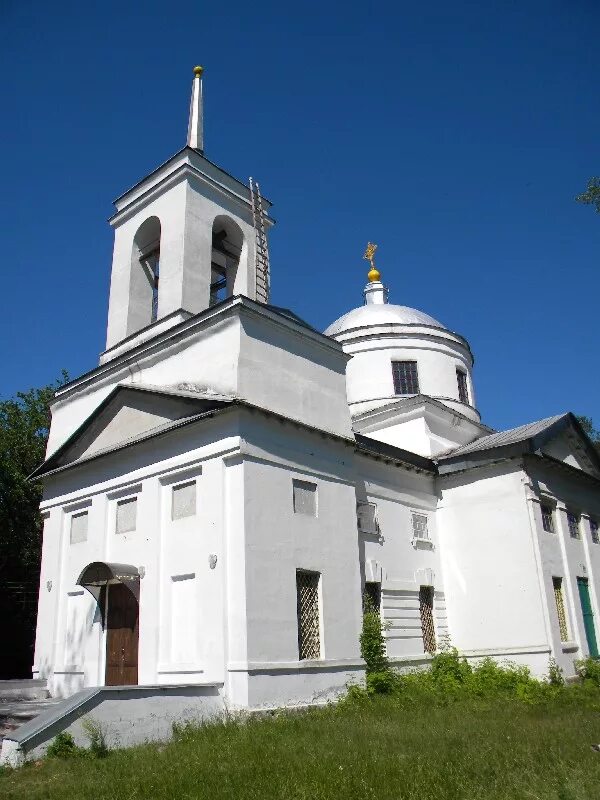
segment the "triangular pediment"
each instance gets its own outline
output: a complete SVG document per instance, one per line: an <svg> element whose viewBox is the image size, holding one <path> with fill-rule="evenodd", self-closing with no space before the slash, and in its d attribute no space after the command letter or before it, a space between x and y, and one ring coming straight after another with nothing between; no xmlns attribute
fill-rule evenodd
<svg viewBox="0 0 600 800"><path fill-rule="evenodd" d="M508 458L528 454L534 454L556 461L600 479L600 453L585 433L576 417L570 413L566 413L511 429L480 437L469 444L454 449L439 459L440 470L445 472L466 466L485 464L498 458Z"/></svg>
<svg viewBox="0 0 600 800"><path fill-rule="evenodd" d="M579 428L578 424L574 424L571 422L558 431L539 446L539 453L581 470L596 477L600 477L600 470L598 462L598 455L588 439Z"/></svg>
<svg viewBox="0 0 600 800"><path fill-rule="evenodd" d="M180 420L186 419L227 404L228 399L198 396L166 390L152 389L122 385L117 387L95 410L61 448L47 458L43 465L35 472L34 476L123 446L159 431Z"/></svg>

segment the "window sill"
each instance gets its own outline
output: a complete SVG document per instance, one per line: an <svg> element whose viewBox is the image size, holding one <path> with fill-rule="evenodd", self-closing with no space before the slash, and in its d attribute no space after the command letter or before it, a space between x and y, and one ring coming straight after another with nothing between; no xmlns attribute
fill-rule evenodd
<svg viewBox="0 0 600 800"><path fill-rule="evenodd" d="M204 672L203 666L188 662L182 662L178 663L159 663L157 666L157 674L199 674Z"/></svg>
<svg viewBox="0 0 600 800"><path fill-rule="evenodd" d="M575 651L579 649L579 647L577 643L572 641L569 641L565 642L561 642L561 647L563 652L570 652Z"/></svg>
<svg viewBox="0 0 600 800"><path fill-rule="evenodd" d="M434 550L434 545L432 540L427 539L413 538L411 541L412 546L416 549L423 549Z"/></svg>

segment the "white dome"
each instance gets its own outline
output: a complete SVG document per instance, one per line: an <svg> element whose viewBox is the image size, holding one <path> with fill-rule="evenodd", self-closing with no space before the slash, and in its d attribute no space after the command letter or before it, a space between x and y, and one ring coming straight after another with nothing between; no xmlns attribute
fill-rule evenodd
<svg viewBox="0 0 600 800"><path fill-rule="evenodd" d="M383 304L368 304L350 311L335 321L324 331L325 335L334 336L342 332L360 327L390 324L413 325L422 325L445 329L444 325L425 313L410 307L385 303Z"/></svg>

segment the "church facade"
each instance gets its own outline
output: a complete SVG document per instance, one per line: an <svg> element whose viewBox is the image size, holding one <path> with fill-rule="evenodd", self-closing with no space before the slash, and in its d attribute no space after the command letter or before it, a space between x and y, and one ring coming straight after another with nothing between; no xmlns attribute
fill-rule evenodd
<svg viewBox="0 0 600 800"><path fill-rule="evenodd" d="M60 388L54 400L46 460L32 476L43 481L44 533L34 677L46 679L52 695L65 697L87 686L211 684L232 707L246 708L323 701L365 676L359 643L364 596L378 607L386 624L387 653L394 666L423 666L447 642L470 658L492 657L527 664L537 676L547 673L550 657L572 675L574 659L598 654L596 632L600 609L600 458L570 412L499 433L482 424L475 400L472 351L464 338L421 311L392 304L372 259L362 304L319 333L289 310L270 305L267 237L270 205L254 183L245 185L206 158L203 149L202 70L195 68L187 146L117 200L106 347L96 368Z"/></svg>

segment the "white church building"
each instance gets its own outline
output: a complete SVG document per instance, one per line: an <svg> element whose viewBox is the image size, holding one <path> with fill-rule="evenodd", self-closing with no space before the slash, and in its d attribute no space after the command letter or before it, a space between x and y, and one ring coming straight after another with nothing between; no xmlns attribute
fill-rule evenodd
<svg viewBox="0 0 600 800"><path fill-rule="evenodd" d="M92 686L212 684L231 707L248 708L323 700L365 676L359 643L364 593L378 605L386 625L387 654L398 668L423 665L447 641L471 659L489 656L528 665L537 676L545 674L552 656L569 676L575 659L598 654L596 627L600 618L600 458L573 415L567 413L498 433L483 424L477 410L471 346L463 337L422 311L391 303L372 258L363 305L346 313L320 333L289 310L269 304L269 205L254 182L241 182L206 158L203 148L202 69L195 68L187 145L115 201L114 242L106 346L95 368L60 388L54 400L46 460L32 476L43 481L44 530L34 675L47 681L50 692L58 698Z"/></svg>

